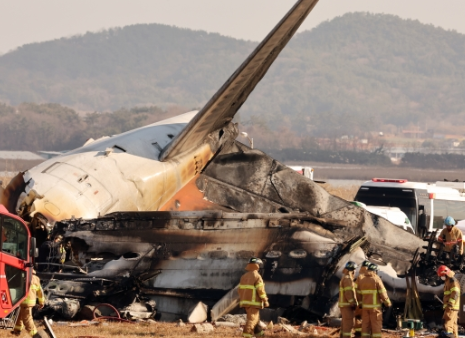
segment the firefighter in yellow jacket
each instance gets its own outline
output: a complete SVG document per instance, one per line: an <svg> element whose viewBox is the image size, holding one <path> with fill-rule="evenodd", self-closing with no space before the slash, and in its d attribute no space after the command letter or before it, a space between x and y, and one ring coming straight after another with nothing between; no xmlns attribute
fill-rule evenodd
<svg viewBox="0 0 465 338"><path fill-rule="evenodd" d="M37 271L33 270L31 285L27 296L20 306L20 312L16 324L12 333L17 336L21 335L22 331L25 327L28 332L33 338L39 337L38 332L33 320L32 313L32 308L36 305L36 301L38 301L39 309L43 309L45 301L43 292L40 283L40 279L36 276L36 272Z"/></svg>
<svg viewBox="0 0 465 338"><path fill-rule="evenodd" d="M354 322L354 329L355 337L360 337L361 335L362 325L362 321L361 319L362 315L362 311L361 306L358 306L354 312L355 319ZM361 280L364 276L368 269L368 267L371 263L370 261L366 260L362 262L362 264L357 278L355 284L356 290L358 287L358 285Z"/></svg>
<svg viewBox="0 0 465 338"><path fill-rule="evenodd" d="M243 333L244 337L262 336L264 333L258 325L260 320L259 315L259 310L269 306L267 295L265 291L265 286L263 280L258 271L262 262L259 258L252 257L246 267L247 272L240 279L239 289L240 307L244 308L247 314L247 321Z"/></svg>
<svg viewBox="0 0 465 338"><path fill-rule="evenodd" d="M339 300L338 305L340 309L342 318L341 332L340 336L343 338L346 337L350 338L352 335L352 329L354 325L354 312L357 307L357 301L355 289L354 272L357 266L354 262L350 261L346 263L345 267L342 272L343 274L339 284Z"/></svg>
<svg viewBox="0 0 465 338"><path fill-rule="evenodd" d="M456 254L453 252L454 246L458 246L457 253L461 255L463 254L463 249L462 234L461 230L454 226L456 223L453 217L447 216L444 221L445 228L443 229L438 237L438 241L444 243L444 251L452 254L452 255Z"/></svg>
<svg viewBox="0 0 465 338"><path fill-rule="evenodd" d="M437 271L438 276L444 281L444 292L443 305L444 313L443 317L444 323L444 328L447 334L453 334L457 338L458 336L458 327L457 325L458 313L460 306L460 297L461 293L460 289L460 285L458 281L455 277L455 273L448 268L444 265L441 265Z"/></svg>
<svg viewBox="0 0 465 338"><path fill-rule="evenodd" d="M389 308L392 305L388 296L382 280L377 276L378 266L375 264L370 264L366 273L357 286L357 297L362 306L362 338L366 337L381 338L382 320L382 303Z"/></svg>

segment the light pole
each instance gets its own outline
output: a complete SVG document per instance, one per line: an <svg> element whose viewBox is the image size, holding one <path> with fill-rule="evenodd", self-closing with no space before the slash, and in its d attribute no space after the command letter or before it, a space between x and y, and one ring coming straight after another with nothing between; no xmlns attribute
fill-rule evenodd
<svg viewBox="0 0 465 338"><path fill-rule="evenodd" d="M254 149L253 148L253 138L250 138L246 132L241 132L240 134L248 139L248 140L250 144L250 148Z"/></svg>

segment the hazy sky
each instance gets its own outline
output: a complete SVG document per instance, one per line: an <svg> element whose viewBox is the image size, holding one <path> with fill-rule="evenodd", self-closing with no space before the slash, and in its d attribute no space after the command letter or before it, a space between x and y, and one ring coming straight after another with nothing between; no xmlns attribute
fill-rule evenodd
<svg viewBox="0 0 465 338"><path fill-rule="evenodd" d="M0 54L1 54L27 43L44 41L112 27L118 27L140 23L160 23L195 29L200 29L238 38L258 41L264 37L284 14L295 2L294 0L0 0ZM322 22L348 12L363 11L394 14L404 18L418 19L419 21L448 29L454 29L465 34L465 0L321 0L299 30L308 30Z"/></svg>

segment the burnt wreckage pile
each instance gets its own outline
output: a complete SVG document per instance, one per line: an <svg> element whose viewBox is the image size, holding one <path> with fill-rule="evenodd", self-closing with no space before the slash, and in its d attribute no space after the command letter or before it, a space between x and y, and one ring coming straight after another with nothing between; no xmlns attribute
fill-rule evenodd
<svg viewBox="0 0 465 338"><path fill-rule="evenodd" d="M128 212L112 213L96 219L74 219L56 222L53 233L62 234L72 249L71 262L66 262L59 272L41 272L41 278L50 281L44 290L57 313L72 319L84 304L109 302L121 310L135 302L147 307L147 313L153 314L151 304L155 301L162 320L186 318L189 310L201 301L211 308L226 295L231 294L231 303L238 294L232 291L237 285L250 256L260 257L265 263L263 275L272 307L288 308L296 305L319 316L338 316L337 299L341 266L348 260L360 263L367 257L381 266L381 273L386 277L385 286L390 291L396 291L389 296L395 302L404 302L406 289L403 275L410 267L415 248L421 246L423 241L364 209L329 194L316 183L257 150L250 149L235 141L223 147L193 183L205 200L221 210L188 211Z"/></svg>
<svg viewBox="0 0 465 338"><path fill-rule="evenodd" d="M73 247L72 261L64 264L59 272L40 272L41 278L49 281L43 289L47 295L49 309L66 318L74 318L86 304L111 303L129 318L149 318L155 315L155 302L161 305L162 319L182 318L187 316L186 311L200 300L211 308L238 283L248 258L258 253L265 261L263 274L273 308L297 305L320 316L333 313L337 300L338 268L348 259L364 260L366 253L378 263L383 255L382 248L370 245L362 235L356 236L355 228L348 223L328 218L317 218L306 213L286 214L271 214L229 213L218 211L200 211L195 212L169 212L117 213L93 220L70 220L57 223L55 231L63 234ZM173 310L166 306L168 299L179 307ZM363 209L349 205L348 210L364 213ZM390 262L403 270L405 261ZM390 252L385 257L402 256L402 252ZM137 314L128 310L128 306L140 308Z"/></svg>
<svg viewBox="0 0 465 338"><path fill-rule="evenodd" d="M54 231L64 234L73 247L72 260L62 265L59 272L40 271L41 279L49 281L44 288L51 309L66 318L74 318L86 303L111 303L129 318L141 317L125 310L136 303L147 307L146 312L155 315L154 309L155 299L165 296L200 301L212 306L230 289L234 289L242 274L244 265L256 252L247 249L247 237L261 241L260 246L266 247L264 277L271 286L274 281L281 283L292 282L296 279L317 279L317 295L324 294L325 285L335 272L340 258L359 247L366 240L356 237L336 245L319 260L325 261L325 268L319 267L316 271L305 267L314 264L313 260L293 237L297 232L310 230L327 236L330 231L343 226L341 222L316 218L307 214L267 214L227 213L220 211L194 211L190 212L173 212L117 213L93 220L70 220L57 223ZM169 289L163 281L157 282L164 274L172 275L185 272L182 278L193 278L191 285L185 285L187 281L173 279ZM328 302L329 296L313 297L320 305ZM283 250L294 261L281 264ZM234 243L238 237L245 238L241 243ZM113 241L118 237L127 241ZM289 305L289 298L281 305ZM169 269L163 269L165 264L169 264ZM94 252L95 248L106 252ZM276 307L281 302L276 298ZM219 264L222 268L210 266ZM122 253L129 248L133 250Z"/></svg>
<svg viewBox="0 0 465 338"><path fill-rule="evenodd" d="M409 267L415 248L423 244L422 240L364 209L327 193L321 186L261 152L234 141L224 146L193 183L205 201L222 210L137 212L118 212L94 219L73 219L55 223L54 233L63 235L73 253L59 272L41 272L40 276L43 280L52 279L45 289L50 301L55 300L55 311L71 319L85 303L109 302L121 309L135 301L155 301L163 320L185 318L188 310L200 300L211 307L237 285L248 259L253 255L265 260L263 275L272 306L286 308L298 304L306 310L319 315L337 315L337 297L341 266L349 259L360 263L367 257L384 266L381 271L389 279L385 282L386 288L397 291L390 299L401 303L405 298L405 281L401 277ZM72 298L73 308L60 309L61 304L70 304Z"/></svg>
<svg viewBox="0 0 465 338"><path fill-rule="evenodd" d="M262 238L261 246L266 246L271 249L266 253L264 277L273 281L285 282L297 278L285 270L290 269L299 278L315 278L319 274L318 288L322 292L326 281L336 271L338 259L365 242L357 238L335 245L323 259L329 264L326 269L320 269L316 272L305 268L308 254L291 238L299 231L309 229L327 235L328 229L334 229L342 226L340 222L321 219L305 214L267 214L227 213L220 211L195 211L191 212L171 212L117 213L93 220L71 220L59 222L54 230L65 235L72 244L74 260L61 266L60 272L41 272L40 276L45 280L52 278L44 288L50 308L66 318L73 318L86 303L111 303L130 318L138 317L125 310L130 304L141 303L153 317L154 298L162 296L200 300L212 306L230 289L234 288L243 272L243 268L248 259L256 253L252 250L243 250L247 245L247 239L243 244L233 243L239 230L245 234L238 237ZM183 269L183 265L187 264L184 278L191 274L197 275L192 285L176 286L177 282L174 277L171 289L157 287L157 278L165 274L173 274L173 268L163 270L164 263L179 261L179 274ZM281 254L283 250L297 263L278 268ZM115 236L122 238L127 236L133 239L120 246L113 241ZM195 272L199 260L202 266L220 263L224 268L201 268ZM96 246L103 246L107 252L92 252ZM328 297L319 297L321 305L328 301ZM132 251L123 253L130 246ZM224 250L217 245L224 245ZM142 238L148 242L141 242Z"/></svg>
<svg viewBox="0 0 465 338"><path fill-rule="evenodd" d="M337 271L349 257L366 257L380 264L386 264L375 247L371 246L365 237L356 236L344 241L334 242L332 248L323 255L317 251L309 254L297 239L295 235L303 231L332 238L345 227L340 221L314 217L307 214L253 214L197 211L199 212L171 212L117 213L91 220L74 219L56 223L55 232L64 234L73 247L72 260L62 265L59 272L41 272L40 276L46 282L44 289L47 296L47 307L43 310L67 319L76 318L81 313L88 311L87 304L111 303L127 319L141 319L156 318L156 301L163 303L168 299L184 302L186 307L175 311L176 316L167 316L161 319L186 318L192 305L200 301L207 304L211 310L239 280L246 262L256 252L241 250L240 243L235 243L226 250L213 246L222 245L217 238L227 238L229 233L241 229L249 235L260 236L263 240L265 268L262 272L266 283L273 289L279 284L292 286L298 280L308 281L314 288L305 296L300 293L297 297L275 294L269 294L273 308L288 307L288 318L302 319L302 308L304 317L311 312L320 317L326 315L338 316L333 310L338 298L334 290L338 282ZM441 305L433 299L443 285L435 273L437 265L450 264L456 268L459 280L464 284L465 278L460 273L462 257L451 257L442 250L432 236L427 242L426 251L415 255L413 269L421 285L420 290L425 305L423 313L426 321L433 321L441 311ZM173 266L179 265L178 274L187 268L186 277L197 269L199 262L206 262L193 278L200 277L211 282L204 285L199 281L187 287L177 285L174 279L171 287L156 282L164 273L173 275ZM403 312L403 297L393 297L398 310L391 314L391 319ZM115 236L132 238L123 244L112 242ZM207 269L204 265L214 265L219 262L225 269ZM107 252L93 252L91 247L104 246ZM387 284L390 293L400 284ZM434 287L433 292L425 292L427 285ZM133 251L122 253L129 244ZM156 241L148 237L148 233L160 240ZM220 316L212 312L208 319ZM166 261L172 266L164 271ZM283 254L289 256L289 260L282 259ZM103 242L107 242L113 250L109 249ZM151 243L141 241L142 237ZM199 234L203 242L199 244Z"/></svg>
<svg viewBox="0 0 465 338"><path fill-rule="evenodd" d="M221 211L159 212L133 212L115 213L91 220L75 219L57 222L53 233L63 235L72 248L71 259L61 266L59 272L40 272L41 279L48 282L44 288L48 301L48 310L68 319L73 318L88 304L111 303L127 318L154 318L156 303L162 320L185 319L191 310L200 300L212 310L227 294L233 300L237 296L233 291L250 256L261 256L265 263L262 272L273 308L295 308L289 314L298 318L301 314L295 307L319 316L338 316L337 309L338 285L341 267L348 260L361 261L366 258L380 265L380 274L393 301L401 311L407 294L406 273L414 270L419 281L418 289L422 301L427 301L425 317L437 315L441 305L433 299L442 292L441 282L434 272L439 264L447 264L461 270L463 257L445 254L432 235L427 241L424 252L416 254L402 247L403 236L411 243L420 244L422 240L396 227L385 220L358 207L329 195L336 200L324 212L319 218L307 213L237 213ZM397 237L398 247L391 247L385 244ZM321 189L315 182L307 181L317 190ZM227 306L228 312L235 309Z"/></svg>

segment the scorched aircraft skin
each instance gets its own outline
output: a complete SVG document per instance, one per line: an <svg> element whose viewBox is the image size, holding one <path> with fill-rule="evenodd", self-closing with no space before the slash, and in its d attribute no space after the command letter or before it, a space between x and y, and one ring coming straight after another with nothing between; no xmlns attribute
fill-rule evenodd
<svg viewBox="0 0 465 338"><path fill-rule="evenodd" d="M50 297L69 297L86 301L135 289L156 299L158 309L165 313L180 315L192 298L215 302L237 284L249 256L259 256L265 261L264 280L273 306L286 306L294 304L298 298L304 307L319 314L325 313L337 300L339 268L349 259L360 262L367 256L381 265L383 279L394 302L405 299L405 279L398 277L404 274L415 249L422 245L422 241L381 218L327 193L323 188L258 150L251 149L235 140L238 134L237 125L232 122L233 117L303 21L316 4L318 0L299 0L264 40L199 112L192 112L118 135L101 139L43 163L15 177L3 193L1 203L31 222L34 230L43 225L63 234L72 244L74 260L82 269L65 268L62 273L53 273L50 277L66 280L53 282L46 290ZM435 288L420 289L426 296L440 291Z"/></svg>

